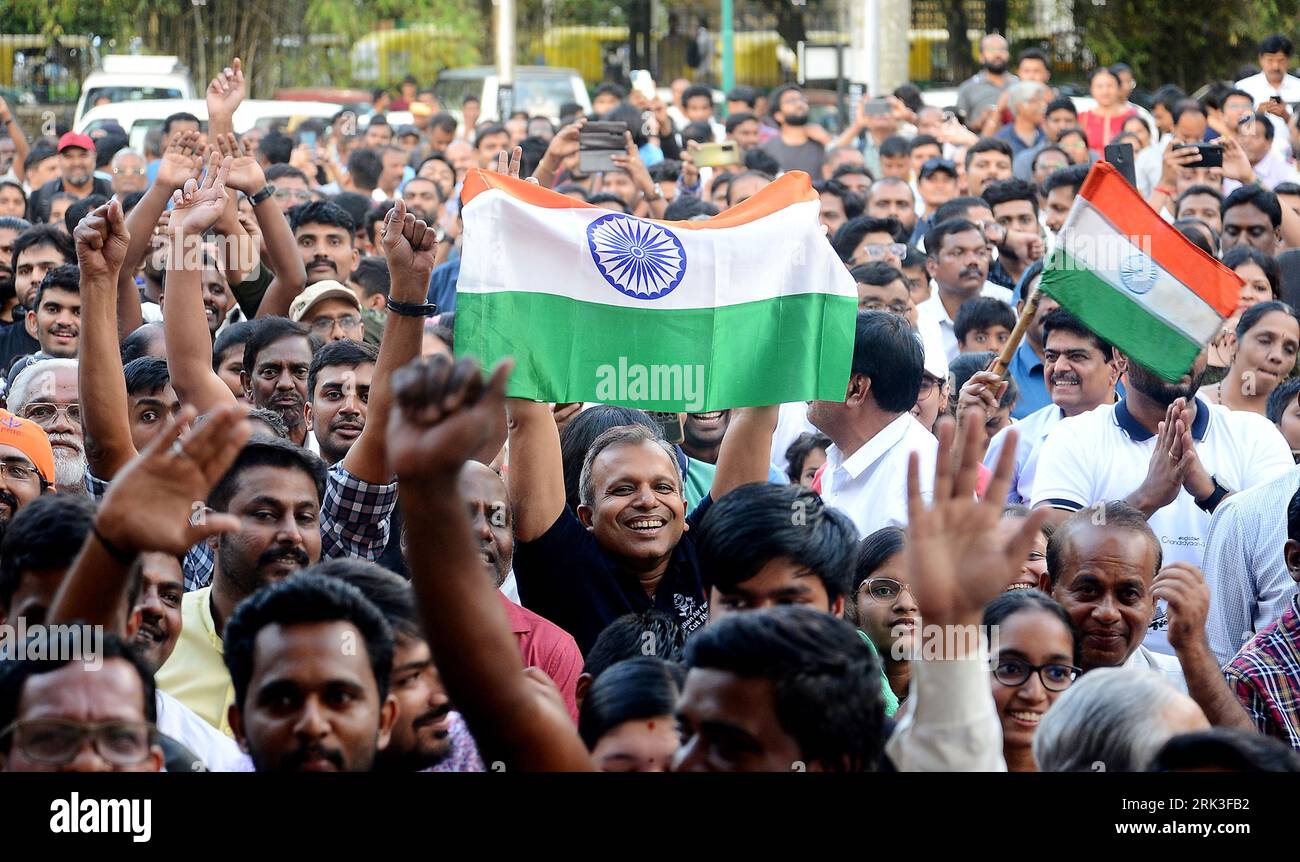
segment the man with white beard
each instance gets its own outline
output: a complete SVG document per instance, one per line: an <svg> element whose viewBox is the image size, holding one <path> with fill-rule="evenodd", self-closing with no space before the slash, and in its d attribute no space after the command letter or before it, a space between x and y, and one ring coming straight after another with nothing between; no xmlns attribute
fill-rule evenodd
<svg viewBox="0 0 1300 862"><path fill-rule="evenodd" d="M86 464L85 445L80 413L77 360L66 358L39 360L21 371L14 379L7 398L9 410L20 417L29 419L45 430L53 450L55 465L55 488L59 493L87 494L85 479Z"/></svg>

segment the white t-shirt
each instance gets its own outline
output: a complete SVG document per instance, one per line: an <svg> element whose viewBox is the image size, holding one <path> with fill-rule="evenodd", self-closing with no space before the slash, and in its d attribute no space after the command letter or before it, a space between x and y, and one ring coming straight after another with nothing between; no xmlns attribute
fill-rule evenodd
<svg viewBox="0 0 1300 862"><path fill-rule="evenodd" d="M918 331L924 333L927 326L937 324L941 334L947 360L950 363L959 355L960 351L954 328L954 320L949 315L942 302L938 286L932 282L932 291L930 297L918 306ZM990 297L1001 301L1014 308L1014 294L1010 289L987 281L980 292L980 297Z"/></svg>
<svg viewBox="0 0 1300 862"><path fill-rule="evenodd" d="M174 697L158 689L156 693L157 726L159 731L177 741L202 760L207 769L212 772L246 772L253 771L251 760L242 752L234 741L218 730Z"/></svg>
<svg viewBox="0 0 1300 862"><path fill-rule="evenodd" d="M1100 501L1124 499L1143 483L1157 438L1140 425L1122 402L1114 405L1102 405L1085 414L1060 421L1042 444L1033 486L1032 505L1048 504L1061 509L1080 510ZM1191 431L1202 466L1225 488L1240 492L1276 478L1294 468L1289 446L1275 426L1262 416L1196 400L1196 414ZM1200 567L1211 515L1198 507L1191 494L1183 489L1171 504L1155 512L1147 521L1162 544L1164 563L1187 562ZM1172 655L1165 633L1167 620L1159 610L1143 643L1154 651Z"/></svg>
<svg viewBox="0 0 1300 862"><path fill-rule="evenodd" d="M984 465L991 470L995 470L1010 430L1015 428L1018 438L1014 471L1006 502L1010 504L1029 504L1031 498L1038 457L1043 442L1063 417L1061 408L1054 404L1049 404L999 431L990 442L983 461Z"/></svg>
<svg viewBox="0 0 1300 862"><path fill-rule="evenodd" d="M852 519L862 538L885 526L905 526L907 522L907 468L910 452L920 452L920 478L922 495L928 506L932 499L938 440L909 413L903 413L847 458L834 444L829 448L821 480L821 494L827 505L840 509Z"/></svg>

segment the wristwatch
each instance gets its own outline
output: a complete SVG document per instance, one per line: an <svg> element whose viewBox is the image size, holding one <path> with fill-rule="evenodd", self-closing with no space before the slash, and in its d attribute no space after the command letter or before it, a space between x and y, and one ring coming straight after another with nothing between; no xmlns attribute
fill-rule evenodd
<svg viewBox="0 0 1300 862"><path fill-rule="evenodd" d="M264 188L249 197L250 204L255 207L271 197L275 193L276 189L274 185L268 183Z"/></svg>
<svg viewBox="0 0 1300 862"><path fill-rule="evenodd" d="M437 306L431 303L417 304L398 302L389 297L386 304L389 311L402 316L424 318L430 317L437 313Z"/></svg>
<svg viewBox="0 0 1300 862"><path fill-rule="evenodd" d="M1223 486L1217 479L1217 477L1212 477L1214 488L1211 494L1202 500L1196 500L1195 503L1199 508L1208 513L1213 513L1221 501L1232 492Z"/></svg>
<svg viewBox="0 0 1300 862"><path fill-rule="evenodd" d="M454 237L449 236L447 230L441 227L437 227L434 234L436 244L440 244L449 241L454 242Z"/></svg>
<svg viewBox="0 0 1300 862"><path fill-rule="evenodd" d="M653 197L647 195L643 198L648 202L656 202L664 198L660 184L656 182L653 186Z"/></svg>

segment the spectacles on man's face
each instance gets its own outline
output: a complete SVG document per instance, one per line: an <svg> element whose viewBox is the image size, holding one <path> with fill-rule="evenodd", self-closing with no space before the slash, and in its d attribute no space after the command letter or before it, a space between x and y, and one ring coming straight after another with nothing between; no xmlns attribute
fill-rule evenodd
<svg viewBox="0 0 1300 862"><path fill-rule="evenodd" d="M870 310L882 310L890 312L901 317L906 317L911 310L911 306L908 302L897 301L887 304L877 298L863 300L859 305L859 310L867 311Z"/></svg>
<svg viewBox="0 0 1300 862"><path fill-rule="evenodd" d="M886 577L873 577L864 581L859 590L873 601L879 604L891 604L895 602L903 591L910 591L910 587L894 579Z"/></svg>
<svg viewBox="0 0 1300 862"><path fill-rule="evenodd" d="M304 202L311 199L311 194L308 190L292 189L277 189L273 194L274 198L281 201L288 200L292 200Z"/></svg>
<svg viewBox="0 0 1300 862"><path fill-rule="evenodd" d="M19 484L40 483L40 474L33 465L19 461L0 461L0 474L5 480Z"/></svg>
<svg viewBox="0 0 1300 862"><path fill-rule="evenodd" d="M995 679L1001 684L1012 687L1024 684L1032 673L1037 673L1045 689L1055 692L1065 691L1081 673L1080 669L1071 665L1057 664L1034 665L1015 659L1004 659L999 662L993 673Z"/></svg>
<svg viewBox="0 0 1300 862"><path fill-rule="evenodd" d="M27 760L51 766L63 766L75 759L80 751L86 738L91 737L96 752L105 761L117 766L135 766L147 758L157 737L157 728L149 722L112 721L94 723L82 723L61 718L17 720L2 732L0 737L12 735L11 748L18 750Z"/></svg>
<svg viewBox="0 0 1300 862"><path fill-rule="evenodd" d="M859 251L859 257L863 257L869 260L881 260L891 256L900 260L906 253L906 245L899 243L875 243L862 246Z"/></svg>
<svg viewBox="0 0 1300 862"><path fill-rule="evenodd" d="M43 402L33 402L24 406L21 412L22 417L35 422L43 428L47 428L55 423L58 415L62 413L70 423L80 426L83 421L79 404L60 405Z"/></svg>
<svg viewBox="0 0 1300 862"><path fill-rule="evenodd" d="M322 317L314 320L311 324L311 331L318 336L328 335L333 329L336 324L345 331L353 330L362 324L360 317L353 315L347 315L337 318Z"/></svg>
<svg viewBox="0 0 1300 862"><path fill-rule="evenodd" d="M116 176L143 176L147 174L147 170L141 166L140 168L128 169L114 168L112 172Z"/></svg>

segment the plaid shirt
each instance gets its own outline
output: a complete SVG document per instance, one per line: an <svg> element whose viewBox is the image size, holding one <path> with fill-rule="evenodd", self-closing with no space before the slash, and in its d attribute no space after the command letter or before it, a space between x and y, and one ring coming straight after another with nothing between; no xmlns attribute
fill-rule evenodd
<svg viewBox="0 0 1300 862"><path fill-rule="evenodd" d="M389 540L391 517L398 498L397 483L375 484L361 480L337 464L329 468L320 512L321 558L351 557L371 561L378 560ZM204 541L192 547L185 557L183 567L186 592L211 585L215 566L215 550ZM110 484L86 471L86 488L96 500L101 500Z"/></svg>
<svg viewBox="0 0 1300 862"><path fill-rule="evenodd" d="M1225 670L1228 681L1260 732L1279 738L1300 750L1300 595L1292 598L1286 611L1277 621L1260 631L1232 660Z"/></svg>

